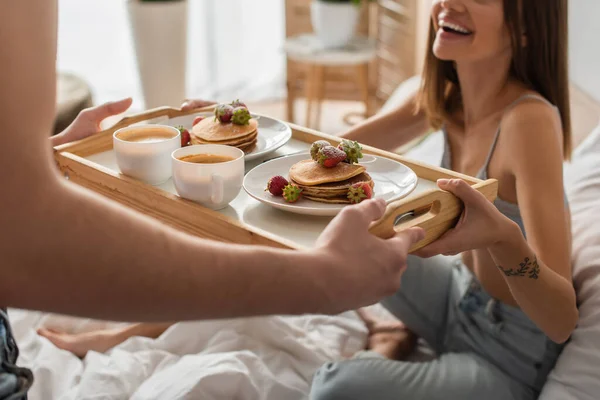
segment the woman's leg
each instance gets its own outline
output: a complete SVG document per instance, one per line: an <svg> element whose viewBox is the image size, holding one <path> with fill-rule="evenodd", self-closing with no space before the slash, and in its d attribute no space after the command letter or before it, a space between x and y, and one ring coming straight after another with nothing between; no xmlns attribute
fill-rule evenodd
<svg viewBox="0 0 600 400"><path fill-rule="evenodd" d="M459 399L464 400L534 400L537 394L531 387L509 376L494 365L474 352L449 352L447 342L457 342L457 332L447 330L447 326L455 326L457 303L467 288L470 275L465 269L459 259L440 257L425 259L411 257L406 271L402 278L401 288L396 294L382 301L384 306L411 329L436 349L439 355L435 360L424 362L412 362L391 360L374 352L360 354L354 359L326 364L315 374L311 395L312 400L347 399L410 400L414 399L431 400Z"/></svg>
<svg viewBox="0 0 600 400"><path fill-rule="evenodd" d="M80 357L85 357L88 351L93 351L102 353L118 345L131 337L137 336L153 338L157 338L173 324L169 323L154 324L146 323L140 323L138 324L133 324L123 328L110 329L94 331L76 334L61 333L46 329L42 329L38 330L38 334L45 337L53 343L57 347L71 352Z"/></svg>
<svg viewBox="0 0 600 400"><path fill-rule="evenodd" d="M414 256L409 256L407 269L402 276L400 289L393 295L381 301L382 305L404 324L412 332L423 339L439 353L442 351L450 303L449 301L453 288L458 284L454 280L454 275L453 271L459 264L455 262L456 258L440 256L425 259Z"/></svg>
<svg viewBox="0 0 600 400"><path fill-rule="evenodd" d="M449 297L452 289L456 284L453 270L459 266L455 258L441 256L424 259L413 256L409 256L407 269L402 277L401 286L398 293L380 302L402 322L379 320L366 310L358 310L358 314L363 320L369 330L369 337L367 349L389 359L396 360L404 360L413 352L417 344L418 337L425 339L438 353L442 351L443 340L448 313Z"/></svg>
<svg viewBox="0 0 600 400"><path fill-rule="evenodd" d="M536 396L533 391L510 379L491 364L475 355L467 353L447 353L432 361L419 363L388 360L384 358L359 358L325 365L315 375L310 396L310 400L362 400L366 399L389 400L445 400L449 399L472 400L533 400Z"/></svg>

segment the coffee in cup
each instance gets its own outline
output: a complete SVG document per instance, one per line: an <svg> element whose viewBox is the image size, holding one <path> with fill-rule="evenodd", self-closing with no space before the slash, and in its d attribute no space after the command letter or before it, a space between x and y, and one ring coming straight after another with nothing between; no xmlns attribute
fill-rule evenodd
<svg viewBox="0 0 600 400"><path fill-rule="evenodd" d="M145 143L155 143L160 142L171 139L176 136L174 132L170 131L166 131L154 129L150 131L141 130L123 131L118 134L117 137L122 140L130 142Z"/></svg>
<svg viewBox="0 0 600 400"><path fill-rule="evenodd" d="M228 156L224 155L212 154L191 154L193 155L184 156L178 159L181 161L193 163L204 164L213 164L233 161L235 158Z"/></svg>
<svg viewBox="0 0 600 400"><path fill-rule="evenodd" d="M181 147L181 136L179 130L171 126L161 125L140 125L119 129L113 135L113 146L116 156L118 167L123 174L153 185L159 185L170 179L172 174L172 164L170 159L172 152Z"/></svg>
<svg viewBox="0 0 600 400"><path fill-rule="evenodd" d="M244 152L236 147L210 144L211 145L192 145L174 151L172 155L173 171L173 182L178 195L183 198L194 201L210 209L217 210L224 208L237 197L241 190L245 171Z"/></svg>

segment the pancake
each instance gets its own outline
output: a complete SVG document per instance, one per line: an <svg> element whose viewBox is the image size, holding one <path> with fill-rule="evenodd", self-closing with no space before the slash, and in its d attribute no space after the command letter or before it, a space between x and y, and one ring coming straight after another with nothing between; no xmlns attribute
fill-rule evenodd
<svg viewBox="0 0 600 400"><path fill-rule="evenodd" d="M350 200L346 197L342 196L330 198L322 198L314 197L306 195L303 195L304 198L309 200L323 203L334 204L352 204Z"/></svg>
<svg viewBox="0 0 600 400"><path fill-rule="evenodd" d="M328 183L319 185L309 186L302 185L291 179L290 180L300 188L303 190L303 194L307 196L322 198L333 198L341 196L346 197L348 190L353 184L360 182L368 182L372 188L374 187L374 183L370 175L366 172L360 174L345 181Z"/></svg>
<svg viewBox="0 0 600 400"><path fill-rule="evenodd" d="M238 147L238 148L246 153L246 154L249 153L255 149L256 147L257 142L256 141L252 143L243 147Z"/></svg>
<svg viewBox="0 0 600 400"><path fill-rule="evenodd" d="M332 168L326 168L311 159L307 159L294 164L290 169L289 176L292 180L301 185L306 186L312 186L335 182L342 182L360 174L367 170L364 166L356 164L350 164L343 162Z"/></svg>
<svg viewBox="0 0 600 400"><path fill-rule="evenodd" d="M220 141L206 141L195 136L191 135L191 142L194 144L218 144L223 145L236 146L240 145L247 144L256 140L258 134L257 130L249 135L239 138Z"/></svg>
<svg viewBox="0 0 600 400"><path fill-rule="evenodd" d="M310 200L323 203L334 204L353 204L348 198L348 190L351 186L351 183L344 192L332 197L330 192L320 193L315 194L306 192L303 191L303 197ZM374 182L370 179L368 182L372 189L374 186ZM352 183L357 183L356 181ZM360 182L361 180L357 181Z"/></svg>
<svg viewBox="0 0 600 400"><path fill-rule="evenodd" d="M208 142L216 142L236 139L245 137L257 131L258 127L258 121L251 118L248 125L238 125L231 123L224 124L209 117L196 124L193 128L191 134L201 140Z"/></svg>

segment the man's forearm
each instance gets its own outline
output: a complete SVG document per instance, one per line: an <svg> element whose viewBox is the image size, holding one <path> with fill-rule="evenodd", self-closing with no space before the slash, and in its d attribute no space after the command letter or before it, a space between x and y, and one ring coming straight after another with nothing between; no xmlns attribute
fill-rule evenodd
<svg viewBox="0 0 600 400"><path fill-rule="evenodd" d="M233 248L224 244L210 244L176 231L67 182L56 182L30 199L14 199L12 206L26 208L28 217L25 221L16 212L0 223L0 227L11 227L3 230L0 252L3 256L4 271L11 271L0 278L0 305L108 319L148 321L167 321L277 313L318 312L327 302L325 291L316 289L318 282L313 273L316 266L306 261L303 253L255 247ZM86 275L81 274L83 267L88 271Z"/></svg>

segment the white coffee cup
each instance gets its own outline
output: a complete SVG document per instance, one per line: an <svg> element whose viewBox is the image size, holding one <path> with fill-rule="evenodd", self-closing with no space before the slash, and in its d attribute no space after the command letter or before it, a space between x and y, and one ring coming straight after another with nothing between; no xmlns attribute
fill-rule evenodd
<svg viewBox="0 0 600 400"><path fill-rule="evenodd" d="M172 153L173 181L175 188L180 197L197 202L206 207L215 210L225 208L231 201L237 197L241 190L245 171L244 152L236 147L221 145L192 145L176 150ZM218 159L223 157L231 159L223 162L193 162L182 160L185 156L189 158L196 155L206 155Z"/></svg>
<svg viewBox="0 0 600 400"><path fill-rule="evenodd" d="M113 147L116 155L117 165L123 174L152 185L158 185L170 180L172 173L171 154L177 149L181 148L181 135L178 129L171 126L161 125L142 125L123 128L116 131L113 135Z"/></svg>

